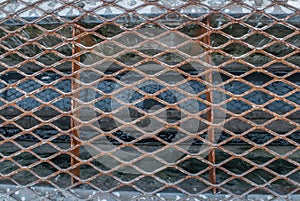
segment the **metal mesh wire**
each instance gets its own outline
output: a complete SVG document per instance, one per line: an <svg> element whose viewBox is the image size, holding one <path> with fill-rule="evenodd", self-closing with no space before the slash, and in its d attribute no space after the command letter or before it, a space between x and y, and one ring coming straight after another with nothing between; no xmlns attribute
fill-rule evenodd
<svg viewBox="0 0 300 201"><path fill-rule="evenodd" d="M104 1L44 0L1 1L0 14L0 196L8 200L65 200L96 199L119 200L201 200L205 199L228 200L245 198L250 200L286 198L298 200L300 191L299 147L300 61L300 16L298 0L273 1L268 0L226 1L209 0L197 1L173 0L148 1L136 0Z"/></svg>

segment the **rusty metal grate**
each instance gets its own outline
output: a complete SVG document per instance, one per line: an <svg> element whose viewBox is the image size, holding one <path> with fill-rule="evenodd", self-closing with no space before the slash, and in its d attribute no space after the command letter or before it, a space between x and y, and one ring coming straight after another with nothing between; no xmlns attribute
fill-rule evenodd
<svg viewBox="0 0 300 201"><path fill-rule="evenodd" d="M0 122L0 196L5 200L173 200L221 200L244 199L253 200L300 199L300 149L299 111L300 97L300 0L271 1L267 0L201 0L197 1L175 0L145 1L139 0L100 1L90 0L78 1L68 0L11 0L0 2Z"/></svg>

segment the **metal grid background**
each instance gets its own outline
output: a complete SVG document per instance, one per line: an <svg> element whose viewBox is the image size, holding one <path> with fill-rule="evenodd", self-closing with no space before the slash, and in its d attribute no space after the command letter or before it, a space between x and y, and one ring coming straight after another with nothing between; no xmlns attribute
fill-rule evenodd
<svg viewBox="0 0 300 201"><path fill-rule="evenodd" d="M91 199L124 200L128 199L147 200L191 200L247 198L252 200L286 198L297 200L300 190L299 150L300 52L300 24L299 1L233 1L192 1L178 0L144 1L140 0L104 1L86 1L60 0L38 1L1 1L0 14L0 122L0 184L1 195L6 200L68 200ZM155 125L149 128L149 122Z"/></svg>

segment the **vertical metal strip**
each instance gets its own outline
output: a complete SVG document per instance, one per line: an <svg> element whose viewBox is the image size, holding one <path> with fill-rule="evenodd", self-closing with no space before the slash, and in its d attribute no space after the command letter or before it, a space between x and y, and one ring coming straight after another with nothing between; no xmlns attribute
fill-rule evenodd
<svg viewBox="0 0 300 201"><path fill-rule="evenodd" d="M72 45L72 56L73 54L72 61L72 73L73 77L72 82L72 92L79 88L78 87L76 82L75 79L79 79L78 78L75 73L80 69L80 67L76 62L76 61L80 61L80 56L76 57L73 56L80 51L80 47L79 47L74 44L79 43L80 43L80 39L75 39ZM76 140L80 137L77 129L73 129L72 132L71 143L71 147L78 146L80 143L80 141ZM80 176L80 166L76 167L71 170L72 174L79 178ZM80 146L72 150L72 155L78 157L80 156ZM72 34L73 39L77 36L79 31L74 24ZM77 158L71 157L71 166L73 166L81 162L76 159ZM72 117L71 124L71 128L75 127L75 121ZM76 108L76 103L74 99L72 101L72 109ZM72 183L75 183L79 181L73 177L72 178ZM77 97L77 93L76 91L74 95L73 93L73 97Z"/></svg>
<svg viewBox="0 0 300 201"><path fill-rule="evenodd" d="M207 120L211 123L208 128L208 141L212 143L213 145L215 142L215 132L214 127L212 124L214 123L214 119L213 102L213 91L211 86L206 86L207 91L206 95L206 99L210 104L210 109L207 113ZM210 182L214 185L216 184L216 170L214 166L212 166L209 170L209 178ZM215 149L213 146L210 151L208 156L208 160L213 164L215 164L216 160L215 153ZM207 69L208 73L205 76L206 81L212 85L213 83L212 69L208 67ZM203 42L204 42L209 45L210 45L210 33L206 33L207 35L203 38ZM209 64L213 63L212 62L210 53L208 53L205 57L205 62ZM209 17L208 17L205 22L209 27L210 25L210 21ZM206 31L203 27L201 33L204 34ZM217 188L213 187L213 193L216 193L216 189ZM209 51L209 49L205 49L205 51Z"/></svg>

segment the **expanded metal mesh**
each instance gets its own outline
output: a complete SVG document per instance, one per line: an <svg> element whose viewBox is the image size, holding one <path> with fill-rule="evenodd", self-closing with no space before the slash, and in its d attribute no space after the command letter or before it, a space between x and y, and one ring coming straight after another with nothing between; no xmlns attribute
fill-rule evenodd
<svg viewBox="0 0 300 201"><path fill-rule="evenodd" d="M102 200L203 200L207 199L228 200L245 198L251 200L274 200L278 198L300 199L300 149L299 113L300 95L300 0L273 1L267 0L224 1L212 0L195 1L175 0L145 1L139 0L102 1L86 0L82 1L64 0L12 0L0 2L0 122L0 196L6 200Z"/></svg>

